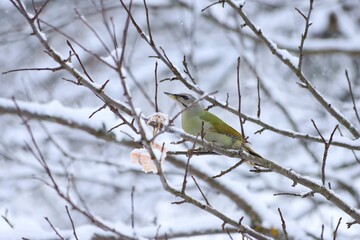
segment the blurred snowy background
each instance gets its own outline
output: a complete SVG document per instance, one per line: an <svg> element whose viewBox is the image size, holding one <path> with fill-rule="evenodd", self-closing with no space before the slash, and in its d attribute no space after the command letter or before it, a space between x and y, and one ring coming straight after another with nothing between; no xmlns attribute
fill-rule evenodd
<svg viewBox="0 0 360 240"><path fill-rule="evenodd" d="M134 238L154 238L231 239L222 229L222 221L206 212L189 204L171 204L181 200L164 191L157 175L142 172L140 166L130 163L130 151L139 145L134 140L135 135L126 125L110 130L123 121L106 108L88 118L104 104L88 89L68 81L72 76L66 71L28 71L17 71L0 75L0 188L0 239L60 239L48 222L55 227L64 239L76 239L65 206L68 206L79 239L120 239L113 233L104 230L79 211L73 208L50 187L48 175L29 148L35 148L28 131L18 115L13 98L23 110L39 147L61 191L68 195L78 207L124 235ZM237 108L238 100L236 85L237 58L241 56L241 77L242 112L256 119L258 104L257 86L259 82L261 101L260 121L278 129L319 136L311 121L313 119L326 140L339 122L328 113L306 89L300 87L298 77L271 53L229 5L217 4L201 12L214 1L170 0L147 0L153 38L182 73L184 55L196 84L207 93L218 91L213 97L222 102L228 101L230 106ZM282 232L279 207L285 220L289 239L331 239L340 220L335 239L360 239L360 225L355 223L348 230L347 223L354 220L320 195L303 197L309 190L276 173L250 173L251 166L243 165L228 174L216 179L210 178L235 164L238 160L218 155L193 156L190 162L191 174L198 182L212 206L233 219L244 217L242 224ZM355 102L360 105L360 4L358 0L315 0L311 17L312 24L304 46L303 72L322 95L358 128L360 123L355 114L345 73L347 69ZM117 43L120 47L127 15L119 1L109 0L98 1L64 0L49 2L39 16L39 24L49 43L57 51L67 58L70 50L67 40L72 43L91 78L101 86L107 79L106 93L121 102L125 101L118 73L93 56L106 58L115 48L111 33L115 30ZM247 120L244 126L253 148L262 155L282 166L320 183L324 143L289 137L267 129L255 134L264 127ZM9 0L1 0L0 5L0 72L25 68L53 68L58 66L47 54L24 18ZM280 48L288 50L291 55L298 57L300 40L305 26L304 19L295 8L307 15L310 1L296 0L247 0L243 8L249 18ZM155 113L154 98L155 94L154 69L158 61L158 80L173 78L173 73L163 64L130 23L124 61L127 83L135 105L145 116ZM346 147L330 146L326 166L326 185L354 209L360 209L360 163L357 157L360 144L341 123L333 138ZM158 142L165 142L169 152L164 164L165 173L172 186L181 189L187 156L171 154L191 148L192 144L174 145L169 143L180 139L174 135L165 132L158 138ZM173 117L180 110L163 92L192 92L178 80L158 82L158 110ZM133 16L143 30L147 32L144 2L135 0L132 8ZM236 129L240 129L238 117L223 109L215 107L209 110L219 115ZM202 201L202 196L189 176L187 190L189 194ZM45 1L24 1L29 12L33 13L33 6L40 8ZM242 234L230 232L232 239L242 239ZM71 63L82 72L74 56ZM293 193L294 195L273 195L278 193ZM180 127L180 118L175 121L175 126Z"/></svg>

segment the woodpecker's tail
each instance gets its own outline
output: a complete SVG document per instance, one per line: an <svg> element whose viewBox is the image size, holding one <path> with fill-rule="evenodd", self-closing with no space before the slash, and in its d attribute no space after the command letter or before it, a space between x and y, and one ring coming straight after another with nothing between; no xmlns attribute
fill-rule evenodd
<svg viewBox="0 0 360 240"><path fill-rule="evenodd" d="M245 146L246 151L251 155L256 156L254 157L264 158L262 156L257 153L248 146Z"/></svg>

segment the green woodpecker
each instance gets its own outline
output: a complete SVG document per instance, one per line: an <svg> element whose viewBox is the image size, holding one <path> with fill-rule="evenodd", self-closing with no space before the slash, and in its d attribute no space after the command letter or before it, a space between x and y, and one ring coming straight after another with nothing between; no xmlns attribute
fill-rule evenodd
<svg viewBox="0 0 360 240"><path fill-rule="evenodd" d="M189 94L183 93L175 94L164 92L169 96L175 100L182 110L181 117L182 127L184 131L190 134L195 136L199 135L200 136L203 132L204 139L218 146L230 149L240 149L241 147L250 154L254 156L262 158L260 155L255 152L249 147L241 134L218 117L215 115L203 109L202 105L199 103L195 97Z"/></svg>

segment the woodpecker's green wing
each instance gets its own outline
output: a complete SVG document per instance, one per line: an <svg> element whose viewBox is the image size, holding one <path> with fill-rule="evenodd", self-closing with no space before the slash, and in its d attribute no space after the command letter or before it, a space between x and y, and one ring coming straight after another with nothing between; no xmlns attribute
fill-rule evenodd
<svg viewBox="0 0 360 240"><path fill-rule="evenodd" d="M247 145L246 145L244 141L243 136L237 131L219 118L213 114L207 111L203 111L200 115L200 119L211 126L208 130L219 134L223 134L227 136L232 138L237 139L243 144L245 144L243 146L247 151L249 153L254 156L262 158L262 156L258 154L254 151Z"/></svg>
<svg viewBox="0 0 360 240"><path fill-rule="evenodd" d="M243 141L243 138L241 134L222 120L220 118L213 114L209 112L204 110L200 115L200 119L206 123L210 124L211 126L210 131L226 135L230 137L238 139L242 141Z"/></svg>

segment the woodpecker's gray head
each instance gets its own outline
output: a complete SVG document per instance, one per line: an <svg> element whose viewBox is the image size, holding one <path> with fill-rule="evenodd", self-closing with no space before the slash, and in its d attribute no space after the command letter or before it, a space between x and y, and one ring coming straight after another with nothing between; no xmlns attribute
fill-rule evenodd
<svg viewBox="0 0 360 240"><path fill-rule="evenodd" d="M202 108L199 102L195 102L198 100L195 97L190 94L185 93L181 93L175 94L167 92L163 92L166 94L170 97L174 99L181 108L182 109L191 108L195 107L196 108Z"/></svg>

